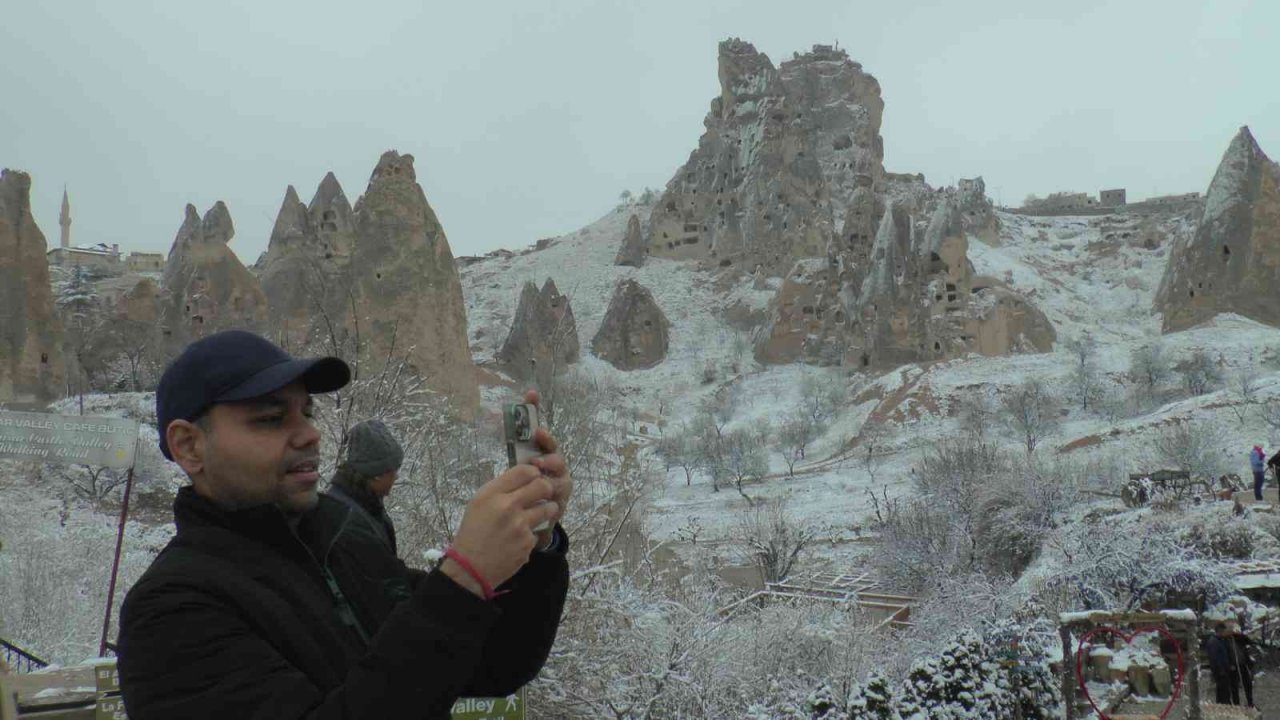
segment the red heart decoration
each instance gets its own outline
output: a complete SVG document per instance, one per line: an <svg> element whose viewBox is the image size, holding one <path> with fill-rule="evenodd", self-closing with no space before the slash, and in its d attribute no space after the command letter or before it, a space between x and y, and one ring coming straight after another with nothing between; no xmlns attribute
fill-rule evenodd
<svg viewBox="0 0 1280 720"><path fill-rule="evenodd" d="M1157 632L1172 642L1176 652L1176 671L1169 701L1158 717L1162 720L1168 715L1177 699L1182 685L1184 673L1184 660L1180 641L1164 626L1149 626L1136 628L1127 633L1116 627L1103 625L1094 627L1083 635L1080 639L1076 655L1076 674L1079 685L1090 705L1101 720L1112 720L1095 703L1089 692L1083 674L1082 668L1087 641L1096 635L1107 633L1119 637L1129 643L1138 635L1148 632Z"/></svg>

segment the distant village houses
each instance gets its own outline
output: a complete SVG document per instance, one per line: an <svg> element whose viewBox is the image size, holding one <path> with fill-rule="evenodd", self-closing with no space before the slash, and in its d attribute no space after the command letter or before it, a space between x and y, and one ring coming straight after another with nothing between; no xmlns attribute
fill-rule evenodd
<svg viewBox="0 0 1280 720"><path fill-rule="evenodd" d="M1029 214L1044 215L1080 213L1085 214L1105 214L1114 210L1150 208L1154 206L1163 207L1199 201L1201 194L1197 192L1153 197L1134 203L1128 203L1126 188L1100 190L1096 198L1088 193L1070 191L1054 192L1043 198L1029 196L1017 211Z"/></svg>
<svg viewBox="0 0 1280 720"><path fill-rule="evenodd" d="M98 243L91 245L71 245L71 220L68 196L64 188L59 224L61 229L59 246L48 250L46 256L50 267L83 267L96 269L108 274L122 274L126 272L162 272L165 260L164 254L155 252L131 252L125 257L117 244Z"/></svg>

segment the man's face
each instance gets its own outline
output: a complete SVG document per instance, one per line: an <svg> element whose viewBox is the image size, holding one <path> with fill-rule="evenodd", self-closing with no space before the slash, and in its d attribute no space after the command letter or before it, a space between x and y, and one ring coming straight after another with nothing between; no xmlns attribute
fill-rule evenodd
<svg viewBox="0 0 1280 720"><path fill-rule="evenodd" d="M203 492L219 504L230 509L273 503L289 514L301 514L317 505L319 447L320 435L312 423L312 400L301 383L295 383L270 394L246 401L213 405L208 412L204 437Z"/></svg>
<svg viewBox="0 0 1280 720"><path fill-rule="evenodd" d="M393 470L370 479L368 482L369 491L376 496L385 499L389 494L393 486L397 479L398 471Z"/></svg>

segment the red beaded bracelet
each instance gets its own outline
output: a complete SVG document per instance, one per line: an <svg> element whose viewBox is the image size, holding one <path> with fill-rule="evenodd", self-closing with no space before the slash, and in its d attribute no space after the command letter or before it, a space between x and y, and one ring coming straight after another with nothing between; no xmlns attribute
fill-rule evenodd
<svg viewBox="0 0 1280 720"><path fill-rule="evenodd" d="M455 562L481 586L482 596L485 600L491 600L503 594L507 591L495 592L493 588L468 559L467 559L451 545L445 548L443 555L447 558L451 559Z"/></svg>

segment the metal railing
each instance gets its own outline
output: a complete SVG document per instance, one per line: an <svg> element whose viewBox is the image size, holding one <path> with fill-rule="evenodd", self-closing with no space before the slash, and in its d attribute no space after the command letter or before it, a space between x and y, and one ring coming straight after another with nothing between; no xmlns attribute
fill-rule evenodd
<svg viewBox="0 0 1280 720"><path fill-rule="evenodd" d="M48 666L48 662L15 645L0 637L0 657L13 671L18 673L29 672Z"/></svg>

